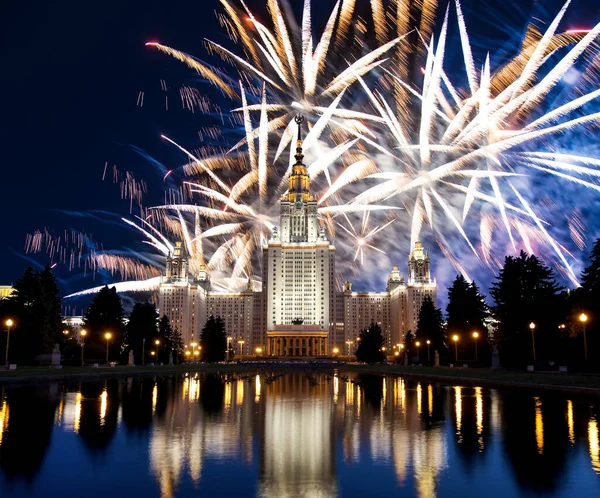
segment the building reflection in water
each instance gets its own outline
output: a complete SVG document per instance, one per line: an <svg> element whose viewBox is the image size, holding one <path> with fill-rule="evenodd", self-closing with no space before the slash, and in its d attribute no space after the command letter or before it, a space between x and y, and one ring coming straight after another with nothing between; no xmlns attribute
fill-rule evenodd
<svg viewBox="0 0 600 498"><path fill-rule="evenodd" d="M600 475L600 434L597 409L591 401L566 399L557 393L534 396L526 391L500 391L477 387L444 386L437 383L376 375L310 372L277 373L260 371L246 374L200 375L166 378L141 378L4 390L0 399L0 471L6 481L22 478L33 481L43 462L54 430L75 433L97 465L105 461L94 457L106 454L120 428L148 443L148 460L151 476L164 498L185 494L195 487L198 493L212 491L218 476L205 470L211 465L221 464L254 485L259 496L283 496L324 497L337 496L349 477L376 468L377 479L387 479L413 497L435 498L440 490L440 480L468 474L478 467L501 463L504 476L512 476L513 493L553 492L561 496L563 486L576 484L584 473ZM586 469L575 469L568 462L576 454L585 455ZM23 440L27 440L29 452L20 457ZM488 452L501 455L501 460L485 458Z"/></svg>
<svg viewBox="0 0 600 498"><path fill-rule="evenodd" d="M324 378L314 379L298 373L283 376L268 385L265 394L264 418L259 481L259 496L269 497L274 496L285 498L291 496L322 497L337 496L337 486L335 472L333 421L333 397L329 382Z"/></svg>

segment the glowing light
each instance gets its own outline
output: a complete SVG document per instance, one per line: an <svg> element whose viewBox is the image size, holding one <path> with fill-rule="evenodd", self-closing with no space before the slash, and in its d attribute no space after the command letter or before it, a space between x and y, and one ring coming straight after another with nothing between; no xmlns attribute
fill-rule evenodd
<svg viewBox="0 0 600 498"><path fill-rule="evenodd" d="M567 419L569 435L569 440L572 446L575 444L574 421L573 404L571 400L567 400Z"/></svg>
<svg viewBox="0 0 600 498"><path fill-rule="evenodd" d="M588 423L588 429L589 451L592 467L593 471L600 475L600 443L599 430L598 425L596 419L592 417Z"/></svg>
<svg viewBox="0 0 600 498"><path fill-rule="evenodd" d="M535 434L536 440L537 450L540 455L543 454L544 448L544 430L542 408L542 403L540 397L534 397L535 405Z"/></svg>
<svg viewBox="0 0 600 498"><path fill-rule="evenodd" d="M100 399L100 424L102 427L105 423L106 414L107 408L107 397L108 399L107 389L105 388L101 394Z"/></svg>
<svg viewBox="0 0 600 498"><path fill-rule="evenodd" d="M455 399L455 405L456 427L456 434L458 437L458 442L462 444L462 432L461 434L462 426L462 400L461 387L456 386L454 387Z"/></svg>
<svg viewBox="0 0 600 498"><path fill-rule="evenodd" d="M433 413L433 388L431 384L429 384L428 387L428 413L429 417L432 417Z"/></svg>

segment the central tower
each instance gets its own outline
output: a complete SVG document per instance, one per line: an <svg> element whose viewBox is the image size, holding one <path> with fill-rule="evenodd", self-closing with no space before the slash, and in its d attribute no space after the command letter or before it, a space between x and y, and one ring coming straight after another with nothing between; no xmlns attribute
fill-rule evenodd
<svg viewBox="0 0 600 498"><path fill-rule="evenodd" d="M295 160L288 182L288 190L280 199L280 232L275 226L272 236L263 248L263 290L266 294L266 322L269 352L273 355L284 356L315 356L328 354L328 336L333 318L334 286L334 258L335 248L328 239L323 228L318 224L317 199L310 191L310 177L303 161L302 136L303 117L299 116L295 118L299 128Z"/></svg>

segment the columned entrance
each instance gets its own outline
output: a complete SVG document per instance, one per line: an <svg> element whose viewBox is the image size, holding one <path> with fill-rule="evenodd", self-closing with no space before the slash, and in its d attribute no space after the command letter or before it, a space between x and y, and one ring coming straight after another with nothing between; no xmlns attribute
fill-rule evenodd
<svg viewBox="0 0 600 498"><path fill-rule="evenodd" d="M318 325L276 325L275 330L267 331L267 356L290 357L298 357L307 356L312 357L329 355L328 332L322 331Z"/></svg>

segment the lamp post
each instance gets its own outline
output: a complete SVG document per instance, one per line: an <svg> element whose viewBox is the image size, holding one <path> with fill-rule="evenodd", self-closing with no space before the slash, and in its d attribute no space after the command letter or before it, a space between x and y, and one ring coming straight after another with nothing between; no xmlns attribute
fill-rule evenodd
<svg viewBox="0 0 600 498"><path fill-rule="evenodd" d="M455 346L455 361L458 362L457 344L459 340L459 336L455 334L452 338L454 342Z"/></svg>
<svg viewBox="0 0 600 498"><path fill-rule="evenodd" d="M586 323L588 319L587 315L585 313L581 313L579 317L580 322L581 322L583 327L584 347L584 356L586 363L588 359L587 343L586 334Z"/></svg>
<svg viewBox="0 0 600 498"><path fill-rule="evenodd" d="M195 346L196 348L197 344L196 342L192 342L190 345L192 346L192 358L195 362L196 358L195 351Z"/></svg>
<svg viewBox="0 0 600 498"><path fill-rule="evenodd" d="M419 349L421 344L420 341L416 341L415 344L417 348L417 353L418 361L420 361L420 349Z"/></svg>
<svg viewBox="0 0 600 498"><path fill-rule="evenodd" d="M85 329L81 329L80 333L81 341L81 365L83 368L84 364L84 356L85 336L87 335L87 331Z"/></svg>
<svg viewBox="0 0 600 498"><path fill-rule="evenodd" d="M348 347L348 358L350 358L350 347L352 346L353 342L354 341L346 341L346 343Z"/></svg>
<svg viewBox="0 0 600 498"><path fill-rule="evenodd" d="M243 340L239 340L238 343L240 346L240 361L243 361L243 346L245 343L245 341Z"/></svg>
<svg viewBox="0 0 600 498"><path fill-rule="evenodd" d="M146 338L143 338L142 341L142 365L145 365L145 346Z"/></svg>
<svg viewBox="0 0 600 498"><path fill-rule="evenodd" d="M157 339L155 340L156 350L156 357L158 363L158 349L160 342L161 341Z"/></svg>
<svg viewBox="0 0 600 498"><path fill-rule="evenodd" d="M431 341L429 340L426 341L427 347L427 351L428 365L430 362L430 347Z"/></svg>
<svg viewBox="0 0 600 498"><path fill-rule="evenodd" d="M109 332L107 332L104 337L105 337L106 341L106 362L108 366L109 358L109 342L112 336L113 335Z"/></svg>
<svg viewBox="0 0 600 498"><path fill-rule="evenodd" d="M532 321L529 325L530 331L531 329L532 339L532 345L533 357L534 363L536 360L535 341L534 330L535 332L536 324L533 322Z"/></svg>
<svg viewBox="0 0 600 498"><path fill-rule="evenodd" d="M229 336L227 338L227 359L228 363L230 360L231 344L232 339L233 341L233 337Z"/></svg>
<svg viewBox="0 0 600 498"><path fill-rule="evenodd" d="M335 347L334 347L332 351L333 355L338 355L339 353L339 348Z"/></svg>
<svg viewBox="0 0 600 498"><path fill-rule="evenodd" d="M255 350L257 356L261 356L263 351L262 347L256 347Z"/></svg>
<svg viewBox="0 0 600 498"><path fill-rule="evenodd" d="M479 334L476 330L472 335L474 339L475 343L475 355L476 363L478 360L478 340Z"/></svg>
<svg viewBox="0 0 600 498"><path fill-rule="evenodd" d="M5 356L5 364L8 369L9 366L8 357L9 347L9 343L10 333L11 329L14 324L13 320L9 318L9 319L6 320L5 324L7 328L7 338Z"/></svg>

